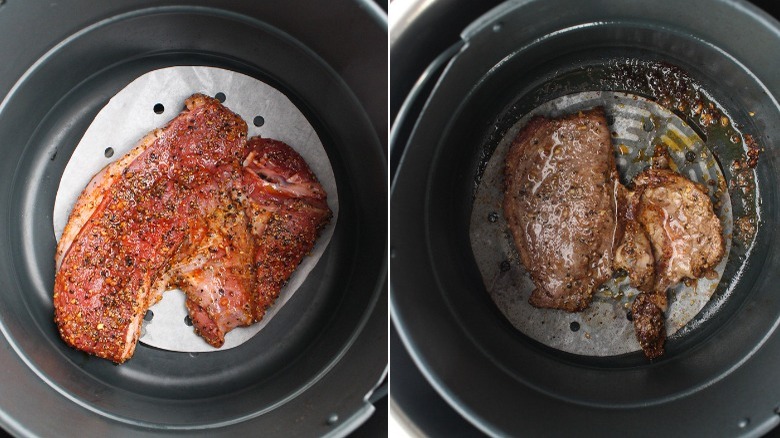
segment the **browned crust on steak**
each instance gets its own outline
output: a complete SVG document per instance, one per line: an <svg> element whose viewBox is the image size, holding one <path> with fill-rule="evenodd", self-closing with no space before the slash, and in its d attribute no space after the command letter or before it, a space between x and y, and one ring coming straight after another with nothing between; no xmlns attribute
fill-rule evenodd
<svg viewBox="0 0 780 438"><path fill-rule="evenodd" d="M632 194L632 208L628 214L634 221L628 222L627 227L639 228L649 242L652 252L655 279L652 288L643 283L642 293L636 297L632 310L633 319L637 338L646 356L651 359L661 356L666 335L663 314L667 308L668 288L687 278L699 278L718 264L726 252L721 223L715 213L706 188L667 168L671 159L666 148L656 146L654 153L653 166L636 176L633 181L635 190ZM646 270L640 262L628 271L635 277L641 277Z"/></svg>
<svg viewBox="0 0 780 438"><path fill-rule="evenodd" d="M528 302L537 307L560 309L572 312L584 310L589 304L594 290L611 276L615 245L622 232L617 219L619 185L610 136L603 108L594 109L556 119L534 116L518 134L507 152L505 174L504 213L522 262L537 285Z"/></svg>

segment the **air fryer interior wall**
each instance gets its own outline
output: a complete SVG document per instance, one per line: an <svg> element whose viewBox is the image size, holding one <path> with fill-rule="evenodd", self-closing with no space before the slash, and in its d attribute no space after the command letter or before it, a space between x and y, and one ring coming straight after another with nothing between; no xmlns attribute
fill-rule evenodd
<svg viewBox="0 0 780 438"><path fill-rule="evenodd" d="M110 3L74 2L60 7L43 2L9 2L0 6L0 41L0 59L6 60L0 68L0 152L0 203L5 209L0 217L0 327L5 354L1 355L3 426L19 433L52 434L66 429L95 433L113 428L138 431L185 430L189 433L241 432L271 435L342 433L357 426L372 410L365 399L382 376L387 360L385 289L386 184L386 35L381 17L368 2L322 6L293 2L274 6L235 1L213 6L169 6L159 2ZM229 69L256 77L284 92L305 114L319 134L334 168L343 211L329 248L297 294L258 337L236 349L208 354L171 353L139 345L133 359L120 367L74 350L61 343L52 319L51 293L54 274L54 236L50 220L57 186L68 158L92 119L112 95L144 72L173 65L203 65ZM352 27L342 32L331 29L333 20L348 20ZM20 28L37 30L20 39Z"/></svg>
<svg viewBox="0 0 780 438"><path fill-rule="evenodd" d="M780 314L780 302L772 298L779 260L770 250L777 216L776 194L770 190L778 185L773 139L778 138L780 113L774 96L780 91L780 84L774 72L780 61L764 56L780 43L776 22L762 22L758 10L739 2L700 2L645 4L601 1L590 4L556 0L504 5L463 32L466 44L448 65L419 118L405 151L393 187L391 233L394 269L392 307L402 337L428 379L453 407L483 430L500 434L520 431L537 435L551 430L577 432L584 422L606 424L607 430L618 432L645 426L699 434L756 431L776 424L774 391L751 391L767 386L767 376L774 375L772 351L780 348L780 342L771 337ZM650 365L640 354L598 359L562 353L540 345L518 332L500 315L485 292L473 260L468 239L468 224L477 168L484 159L482 147L499 130L495 125L505 111L551 77L621 57L664 60L680 66L705 86L766 150L755 173L761 192L762 222L753 250L729 300L717 314L683 338L669 343L666 358ZM683 417L697 406L708 406L707 415ZM732 37L750 28L751 38ZM540 100L558 96L553 89Z"/></svg>

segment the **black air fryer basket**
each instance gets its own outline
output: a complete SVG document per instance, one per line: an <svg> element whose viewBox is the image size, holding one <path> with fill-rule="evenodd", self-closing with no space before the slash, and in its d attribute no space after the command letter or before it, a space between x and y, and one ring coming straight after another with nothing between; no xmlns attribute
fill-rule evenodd
<svg viewBox="0 0 780 438"><path fill-rule="evenodd" d="M760 435L780 422L779 337L775 331L780 319L780 261L777 230L780 219L778 165L780 128L780 22L748 2L732 0L655 1L614 1L531 0L505 2L484 13L471 3L458 10L456 1L431 2L392 22L399 29L391 28L392 108L396 113L391 136L391 308L396 348L403 344L415 366L453 411L431 407L429 418L414 411L423 407L402 387L405 382L419 382L400 354L391 393L399 408L426 431L451 431L446 425L430 426L436 418L464 421L489 434L541 436L661 434L680 436ZM741 271L721 280L729 298L697 315L690 330L669 340L665 357L649 363L640 352L616 356L594 357L562 352L532 339L508 323L487 293L469 241L469 224L475 192L482 167L510 122L543 103L569 93L600 90L604 82L581 80L580 73L618 64L626 60L667 63L681 68L719 102L744 131L751 134L763 150L755 171L759 220L755 242L749 251L732 251L731 257ZM563 84L558 78L580 78ZM448 19L438 20L433 11Z"/></svg>
<svg viewBox="0 0 780 438"><path fill-rule="evenodd" d="M285 436L344 435L372 413L371 397L387 368L386 222L387 52L386 16L370 1L307 2L198 1L182 2L152 0L98 2L77 0L65 2L0 0L0 295L0 424L14 434L52 436L63 434L96 435L155 434L257 436ZM284 92L314 126L333 166L339 192L340 214L328 249L295 296L259 335L240 347L217 353L193 354L163 351L140 344L131 360L119 366L69 348L59 338L53 319L54 239L52 215L55 194L64 169L77 143L99 110L123 87L149 70L180 65L214 66L250 75Z"/></svg>

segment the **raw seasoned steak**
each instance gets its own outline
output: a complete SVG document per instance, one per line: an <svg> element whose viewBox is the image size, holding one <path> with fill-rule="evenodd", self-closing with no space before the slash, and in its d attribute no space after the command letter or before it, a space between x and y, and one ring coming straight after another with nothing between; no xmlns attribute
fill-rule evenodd
<svg viewBox="0 0 780 438"><path fill-rule="evenodd" d="M259 321L303 258L312 248L319 233L331 218L332 213L327 204L326 194L302 157L287 145L279 141L257 137L249 139L250 152L244 162L244 187L252 232L256 240L254 261L257 272L257 284L255 300L255 320Z"/></svg>
<svg viewBox="0 0 780 438"><path fill-rule="evenodd" d="M211 198L220 187L230 186L229 179L241 180L241 158L247 154L245 122L214 99L195 94L186 101L186 109L163 129L159 129L145 137L133 151L95 176L75 206L58 247L54 295L55 319L62 338L69 344L88 353L122 363L132 355L138 338L141 321L147 309L167 286L160 279L165 277L174 257L202 219L202 214L216 204ZM241 285L247 290L252 285Z"/></svg>
<svg viewBox="0 0 780 438"><path fill-rule="evenodd" d="M183 243L166 275L160 279L170 278L163 290L178 287L187 294L186 306L196 332L213 347L222 347L226 333L236 327L253 323L255 278L253 265L254 240L249 231L248 222L238 199L240 193L236 188L228 186L240 183L241 174L235 175L224 175L213 188L213 193L201 205L201 210L192 223L188 237Z"/></svg>
<svg viewBox="0 0 780 438"><path fill-rule="evenodd" d="M506 157L505 177L504 214L525 268L529 271L536 287L529 300L533 306L574 311L583 310L589 305L594 289L611 277L615 247L623 232L617 220L619 183L608 127L603 109L598 108L557 119L534 117L515 138Z"/></svg>
<svg viewBox="0 0 780 438"><path fill-rule="evenodd" d="M223 345L226 332L260 320L303 257L310 252L319 233L331 217L324 191L301 156L284 143L256 137L246 141L246 123L214 99L195 94L186 101L186 110L164 127L148 135L135 149L97 174L77 201L57 249L54 299L55 317L62 339L75 348L120 363L131 357L138 339L141 321L149 306L161 298L163 291L179 286L187 295L186 304L196 332L215 348Z"/></svg>

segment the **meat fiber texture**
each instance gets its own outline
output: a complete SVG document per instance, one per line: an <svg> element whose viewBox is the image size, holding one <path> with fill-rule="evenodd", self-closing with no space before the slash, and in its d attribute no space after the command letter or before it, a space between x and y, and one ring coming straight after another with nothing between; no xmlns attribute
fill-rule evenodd
<svg viewBox="0 0 780 438"><path fill-rule="evenodd" d="M147 141L162 132L157 129L178 114L185 100L195 91L223 98L228 107L248 122L248 136L262 135L293 145L316 177L327 196L327 205L334 214L329 224L322 230L315 245L286 282L276 278L264 279L284 286L272 307L260 306L261 321L250 326L234 329L225 336L221 350L235 347L251 339L273 318L301 285L324 251L331 237L338 213L338 197L332 168L316 132L303 115L281 92L253 78L227 70L205 67L172 67L151 72L137 79L113 97L97 116L74 151L64 173L57 193L53 218L55 234L59 240L78 197L89 181L105 166L115 160L132 160L134 148L142 137ZM236 185L240 178L222 178L230 183L225 187L210 187L223 194L206 203L200 202L200 209L210 211L210 226L193 229L189 242L199 242L200 247L187 252L189 258L172 259L166 278L160 278L152 288L153 294L162 292L166 287L177 286L185 290L191 285L216 280L202 276L209 269L192 269L216 265L230 273L228 282L233 281L232 293L240 295L241 265L253 261L220 253L210 254L204 251L215 240L224 239L219 232L232 234L234 247L245 245L242 240L251 240L251 236L233 232L248 227L247 219L231 213L228 207L235 202ZM190 311L193 303L187 301L181 290L162 293L162 299L154 305L137 334L143 343L166 350L189 352L206 352L217 350L193 331L191 318L198 319L198 313ZM240 153L246 155L251 147L272 152L284 148L264 139L261 144L248 145ZM228 312L221 324L243 325L239 311L232 315ZM263 166L263 154L254 153L245 163L249 169L255 164ZM259 222L255 220L250 229L257 232ZM282 205L287 209L297 209L296 205ZM234 173L236 169L221 169ZM258 205L256 200L248 205Z"/></svg>

